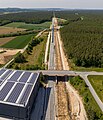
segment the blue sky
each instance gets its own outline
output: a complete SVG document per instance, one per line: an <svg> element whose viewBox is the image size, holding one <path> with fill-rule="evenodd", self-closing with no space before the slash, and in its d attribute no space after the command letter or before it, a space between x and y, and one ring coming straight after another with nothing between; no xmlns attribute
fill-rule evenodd
<svg viewBox="0 0 103 120"><path fill-rule="evenodd" d="M16 7L31 8L103 8L103 0L0 0L0 7Z"/></svg>

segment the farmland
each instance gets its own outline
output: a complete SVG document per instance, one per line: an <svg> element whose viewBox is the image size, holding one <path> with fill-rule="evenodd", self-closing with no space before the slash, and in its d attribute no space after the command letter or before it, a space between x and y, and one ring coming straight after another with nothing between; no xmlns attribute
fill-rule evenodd
<svg viewBox="0 0 103 120"><path fill-rule="evenodd" d="M29 24L22 22L12 22L14 23L10 23L4 26L6 27L10 27L17 28L30 29L41 30L42 29L49 28L51 23L52 22L46 22L39 24Z"/></svg>
<svg viewBox="0 0 103 120"><path fill-rule="evenodd" d="M9 42L15 38L16 37L7 37L5 38L0 38L0 46L1 46Z"/></svg>
<svg viewBox="0 0 103 120"><path fill-rule="evenodd" d="M29 42L31 39L33 35L34 37L34 34L29 34L31 35L27 35L19 36L15 38L9 42L1 46L1 47L5 48L9 48L20 49L24 48Z"/></svg>
<svg viewBox="0 0 103 120"><path fill-rule="evenodd" d="M103 103L103 76L98 76L94 75L96 76L88 76L90 82L94 88L99 97L102 101Z"/></svg>
<svg viewBox="0 0 103 120"><path fill-rule="evenodd" d="M24 31L26 29L19 28L7 27L2 27L4 26L0 27L0 35L5 34L18 33L16 32Z"/></svg>

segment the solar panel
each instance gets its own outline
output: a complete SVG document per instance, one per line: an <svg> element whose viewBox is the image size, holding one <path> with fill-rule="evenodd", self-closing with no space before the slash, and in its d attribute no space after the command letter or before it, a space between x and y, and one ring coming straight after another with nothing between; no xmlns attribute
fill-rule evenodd
<svg viewBox="0 0 103 120"><path fill-rule="evenodd" d="M16 71L12 76L9 80L8 78L8 81L17 81L17 80L20 76L22 73L22 71Z"/></svg>
<svg viewBox="0 0 103 120"><path fill-rule="evenodd" d="M10 74L12 70L8 70L1 78L3 80Z"/></svg>
<svg viewBox="0 0 103 120"><path fill-rule="evenodd" d="M6 105L6 103L12 105L12 104L15 105L19 104L22 105L26 105L24 104L28 102L27 101L29 98L30 93L32 92L32 88L35 86L33 85L38 75L38 73L34 73L30 72L11 70L5 69L1 69L0 72L0 101L3 101Z"/></svg>
<svg viewBox="0 0 103 120"><path fill-rule="evenodd" d="M0 85L1 83L3 81L0 81Z"/></svg>
<svg viewBox="0 0 103 120"><path fill-rule="evenodd" d="M30 72L25 72L22 76L19 81L22 82L26 83L31 74Z"/></svg>
<svg viewBox="0 0 103 120"><path fill-rule="evenodd" d="M7 82L0 92L0 100L4 100L10 90L13 86L14 84L14 82Z"/></svg>
<svg viewBox="0 0 103 120"><path fill-rule="evenodd" d="M10 102L15 103L22 90L24 86L24 84L17 83L17 85L15 87L7 100L7 102Z"/></svg>
<svg viewBox="0 0 103 120"><path fill-rule="evenodd" d="M2 81L4 80L0 78L0 81Z"/></svg>
<svg viewBox="0 0 103 120"><path fill-rule="evenodd" d="M29 96L30 92L32 88L32 85L28 85L26 89L22 98L19 103L20 104L25 104L26 103Z"/></svg>
<svg viewBox="0 0 103 120"><path fill-rule="evenodd" d="M5 69L1 69L0 72L0 76L7 70Z"/></svg>
<svg viewBox="0 0 103 120"><path fill-rule="evenodd" d="M30 83L34 84L35 81L38 74L36 73L35 72L29 82Z"/></svg>

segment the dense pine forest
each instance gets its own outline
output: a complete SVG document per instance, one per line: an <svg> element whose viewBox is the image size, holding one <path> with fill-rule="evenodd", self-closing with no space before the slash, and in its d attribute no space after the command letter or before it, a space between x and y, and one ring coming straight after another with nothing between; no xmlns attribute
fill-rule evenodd
<svg viewBox="0 0 103 120"><path fill-rule="evenodd" d="M65 50L67 55L69 59L72 59L75 64L75 65L79 66L88 67L103 67L103 11L72 11L72 12L67 14L67 11L65 16L62 11L61 13L56 13L58 17L63 17L68 20L67 24L63 26L61 30L61 34L64 45Z"/></svg>
<svg viewBox="0 0 103 120"><path fill-rule="evenodd" d="M48 11L36 11L34 12L25 12L13 13L0 15L0 25L4 25L11 22L22 22L36 24L42 23L47 21L51 21L53 16L52 12Z"/></svg>

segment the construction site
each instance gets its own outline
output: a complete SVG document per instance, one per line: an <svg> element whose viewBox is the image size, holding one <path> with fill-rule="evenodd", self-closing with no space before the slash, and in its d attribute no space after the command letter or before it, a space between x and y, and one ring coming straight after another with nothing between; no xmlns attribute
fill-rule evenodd
<svg viewBox="0 0 103 120"><path fill-rule="evenodd" d="M9 75L4 78L6 79L0 80L0 90L4 88L7 83L13 84L14 87L11 92L9 91L5 94L9 94L2 100L0 100L0 104L2 107L2 103L4 105L4 109L5 115L0 109L0 113L1 117L10 116L8 117L12 119L11 120L59 120L88 120L87 114L84 106L82 98L76 90L70 83L69 80L70 78L75 76L79 76L82 78L86 79L86 83L89 87L89 83L87 81L87 76L90 75L99 74L103 74L103 73L87 72L82 72L70 71L70 68L69 63L66 56L61 38L60 31L60 27L58 24L58 18L55 17L55 14L52 20L52 25L51 25L48 33L48 37L46 45L45 56L45 61L44 59L45 66L48 66L48 69L46 70L26 71L20 71L14 70L16 71L5 69L1 69L1 71L4 70L4 74L3 72L0 77L1 79L6 73L6 71ZM12 100L9 101L9 95L13 96L11 93L17 84L19 84L22 86L21 89L22 93L25 95L26 105L24 104L25 102L22 94L18 94L18 98L12 103ZM25 94L26 88L29 84L31 87L28 94L29 98L29 100ZM7 105L11 104L9 111L11 109L15 112L10 115L8 111L6 111ZM43 79L42 88L41 85L40 87L41 83L40 75L42 75ZM23 114L19 113L21 108L23 108ZM18 72L20 74L17 74L17 78L15 78L15 74ZM12 109L13 106L17 106L15 108L17 107L17 109ZM100 102L101 110L103 109L101 105L103 104L99 101ZM2 93L0 92L0 98L2 98ZM7 49L6 52L2 53L6 56ZM11 71L11 75L7 72L7 71ZM27 78L23 77L25 73ZM22 100L22 104L20 104L21 99ZM29 82L33 80L33 83ZM90 89L90 91L92 87L90 85ZM13 53L10 55L14 55ZM17 112L18 110L18 114L16 114ZM0 58L3 59L3 57ZM23 79L23 81L20 80ZM1 52L3 51L2 49ZM24 88L22 87L25 86Z"/></svg>

